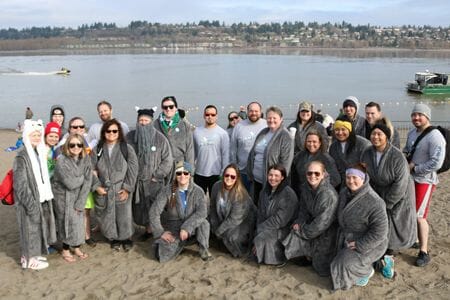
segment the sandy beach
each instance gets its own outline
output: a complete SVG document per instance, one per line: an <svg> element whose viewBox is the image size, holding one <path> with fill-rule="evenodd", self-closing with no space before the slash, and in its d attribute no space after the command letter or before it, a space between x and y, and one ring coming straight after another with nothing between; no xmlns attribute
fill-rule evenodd
<svg viewBox="0 0 450 300"><path fill-rule="evenodd" d="M255 263L233 258L222 250L212 247L211 251L215 259L209 262L203 262L199 257L196 246L191 246L175 260L161 265L156 261L151 250L151 240L146 242L135 242L134 248L128 253L112 251L108 243L98 232L93 235L99 242L97 247L81 246L89 255L88 259L71 263L65 262L58 253L47 256L51 267L41 271L22 270L19 264L20 255L19 242L19 235L14 207L0 205L0 299L36 299L46 297L50 299L138 299L154 297L166 299L199 299L203 298L264 299L298 298L311 299L448 299L450 294L450 239L449 235L450 215L449 205L450 195L450 171L440 176L440 183L434 195L429 216L430 228L430 251L432 258L431 263L423 269L414 266L417 250L409 249L401 252L396 258L396 277L391 280L385 279L377 272L365 288L355 287L348 291L331 292L332 287L330 278L320 278L311 267L303 268L289 262L283 269L269 266L259 266ZM0 130L0 174L2 178L11 166L16 152L6 152L2 150L14 144L19 134L12 130ZM143 229L139 228L137 234L141 233Z"/></svg>

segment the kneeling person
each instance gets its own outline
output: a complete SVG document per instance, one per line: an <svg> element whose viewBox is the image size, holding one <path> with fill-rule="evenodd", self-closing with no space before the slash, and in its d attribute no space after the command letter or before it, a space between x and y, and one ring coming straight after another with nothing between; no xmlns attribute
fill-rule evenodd
<svg viewBox="0 0 450 300"><path fill-rule="evenodd" d="M156 201L152 205L150 211L150 222L155 240L155 251L157 259L161 262L166 262L176 257L181 252L188 242L194 236L200 247L200 255L203 260L210 260L212 257L208 250L209 246L209 239L210 225L207 219L207 203L205 194L202 189L193 182L192 177L192 166L186 162L177 162L175 169L175 178L172 184L163 189L157 197Z"/></svg>

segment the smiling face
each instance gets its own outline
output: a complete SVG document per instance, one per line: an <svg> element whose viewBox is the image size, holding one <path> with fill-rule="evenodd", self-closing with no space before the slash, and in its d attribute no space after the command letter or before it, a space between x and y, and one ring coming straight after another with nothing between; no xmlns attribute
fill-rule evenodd
<svg viewBox="0 0 450 300"><path fill-rule="evenodd" d="M306 123L310 120L312 115L311 111L305 110L303 110L299 112L300 120L301 118L302 123Z"/></svg>
<svg viewBox="0 0 450 300"><path fill-rule="evenodd" d="M349 137L350 136L350 132L347 128L343 127L339 127L334 129L334 133L337 140L341 142L345 142Z"/></svg>
<svg viewBox="0 0 450 300"><path fill-rule="evenodd" d="M354 106L348 105L346 106L345 106L343 110L344 110L345 115L346 115L352 120L353 120L356 114L356 108Z"/></svg>
<svg viewBox="0 0 450 300"><path fill-rule="evenodd" d="M52 147L56 145L59 141L59 137L58 134L51 132L52 133L48 133L45 137L45 141L48 146Z"/></svg>
<svg viewBox="0 0 450 300"><path fill-rule="evenodd" d="M117 142L119 138L119 130L117 125L115 124L110 125L105 132L105 139L108 144L113 144Z"/></svg>
<svg viewBox="0 0 450 300"><path fill-rule="evenodd" d="M212 108L207 108L204 112L204 118L206 127L210 127L216 124L217 120L217 113L216 109L211 107Z"/></svg>
<svg viewBox="0 0 450 300"><path fill-rule="evenodd" d="M237 173L235 169L231 167L229 168L228 168L224 171L223 180L225 188L225 189L229 190L230 189L235 185L237 178Z"/></svg>
<svg viewBox="0 0 450 300"><path fill-rule="evenodd" d="M267 114L267 119L266 117L267 122L267 126L271 131L275 131L280 127L282 122L282 117L281 119L280 115L273 111L269 111Z"/></svg>
<svg viewBox="0 0 450 300"><path fill-rule="evenodd" d="M324 170L321 164L312 162L309 166L306 172L306 178L311 188L315 190L319 185L324 178Z"/></svg>
<svg viewBox="0 0 450 300"><path fill-rule="evenodd" d="M373 146L378 150L381 150L385 148L387 144L387 137L385 133L381 130L377 128L376 128L371 132L370 139L371 141Z"/></svg>
<svg viewBox="0 0 450 300"><path fill-rule="evenodd" d="M375 125L376 122L381 119L381 113L376 106L372 106L370 107L366 107L365 109L366 119L368 123L372 126Z"/></svg>
<svg viewBox="0 0 450 300"><path fill-rule="evenodd" d="M357 190L363 186L364 182L364 181L361 177L354 175L346 175L346 184L349 190L353 192L357 191Z"/></svg>
<svg viewBox="0 0 450 300"><path fill-rule="evenodd" d="M84 123L83 120L79 119L76 119L72 121L69 127L69 133L72 134L79 134L83 136L85 133L86 128Z"/></svg>
<svg viewBox="0 0 450 300"><path fill-rule="evenodd" d="M173 118L177 110L177 107L176 107L174 102L170 99L168 99L164 101L161 106L164 113L164 116L168 119L169 119Z"/></svg>
<svg viewBox="0 0 450 300"><path fill-rule="evenodd" d="M256 103L251 103L253 104L249 105L247 113L248 119L253 123L257 122L261 117L261 110L260 106Z"/></svg>
<svg viewBox="0 0 450 300"><path fill-rule="evenodd" d="M176 174L176 178L178 185L178 187L187 187L189 183L191 176L191 175L188 171L184 170L182 171L177 171Z"/></svg>
<svg viewBox="0 0 450 300"><path fill-rule="evenodd" d="M74 157L78 157L82 151L84 146L83 141L81 141L77 138L76 137L72 137L68 142L68 148L70 156Z"/></svg>
<svg viewBox="0 0 450 300"><path fill-rule="evenodd" d="M52 120L50 121L57 123L58 125L62 127L63 121L64 121L64 117L63 112L59 109L54 109L52 115Z"/></svg>
<svg viewBox="0 0 450 300"><path fill-rule="evenodd" d="M237 126L236 125L240 120L239 116L235 113L231 113L233 114L230 114L228 118L229 120L229 126L233 127Z"/></svg>
<svg viewBox="0 0 450 300"><path fill-rule="evenodd" d="M423 114L419 113L415 113L411 114L411 119L412 123L416 128L421 129L426 127L429 125L429 121L427 117Z"/></svg>
<svg viewBox="0 0 450 300"><path fill-rule="evenodd" d="M109 107L109 106L105 104L101 104L98 108L98 114L101 120L104 122L109 120L112 119L112 111Z"/></svg>
<svg viewBox="0 0 450 300"><path fill-rule="evenodd" d="M39 131L34 131L29 134L29 139L32 147L35 148L38 146L41 141L41 132Z"/></svg>
<svg viewBox="0 0 450 300"><path fill-rule="evenodd" d="M306 139L305 143L305 147L309 153L314 154L318 152L320 150L321 144L319 137L315 134L309 134Z"/></svg>
<svg viewBox="0 0 450 300"><path fill-rule="evenodd" d="M283 181L284 177L281 172L281 171L274 169L270 169L268 175L268 182L272 189L276 189L280 184Z"/></svg>

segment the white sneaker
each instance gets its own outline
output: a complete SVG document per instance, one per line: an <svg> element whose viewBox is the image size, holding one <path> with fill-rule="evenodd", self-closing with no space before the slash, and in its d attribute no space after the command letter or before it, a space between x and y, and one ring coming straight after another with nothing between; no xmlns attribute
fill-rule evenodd
<svg viewBox="0 0 450 300"><path fill-rule="evenodd" d="M47 268L49 266L48 262L39 260L37 257L31 257L28 261L28 262L27 268L34 270L39 270Z"/></svg>

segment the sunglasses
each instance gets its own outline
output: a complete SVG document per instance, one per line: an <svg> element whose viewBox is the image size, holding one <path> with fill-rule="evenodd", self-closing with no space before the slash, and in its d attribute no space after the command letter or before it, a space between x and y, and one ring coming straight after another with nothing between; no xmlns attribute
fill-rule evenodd
<svg viewBox="0 0 450 300"><path fill-rule="evenodd" d="M322 174L319 172L307 171L306 174L308 176L313 176L313 175L317 177L318 177Z"/></svg>
<svg viewBox="0 0 450 300"><path fill-rule="evenodd" d="M217 115L215 114L204 114L205 117L214 117Z"/></svg>
<svg viewBox="0 0 450 300"><path fill-rule="evenodd" d="M224 177L227 178L231 178L232 180L236 179L236 175L229 174L225 174Z"/></svg>
<svg viewBox="0 0 450 300"><path fill-rule="evenodd" d="M237 116L233 116L229 118L229 121L237 120L239 117Z"/></svg>
<svg viewBox="0 0 450 300"><path fill-rule="evenodd" d="M85 127L85 125L72 125L71 128L74 129L84 129Z"/></svg>
<svg viewBox="0 0 450 300"><path fill-rule="evenodd" d="M77 147L79 148L83 148L84 145L81 143L69 143L69 148L73 149L73 148Z"/></svg>
<svg viewBox="0 0 450 300"><path fill-rule="evenodd" d="M163 111L164 110L173 109L175 108L175 105L164 105L166 106L162 106Z"/></svg>
<svg viewBox="0 0 450 300"><path fill-rule="evenodd" d="M115 134L119 132L119 130L118 129L114 129L112 130L107 130L104 132L109 133L114 133Z"/></svg>
<svg viewBox="0 0 450 300"><path fill-rule="evenodd" d="M176 171L176 176L181 176L182 175L187 176L191 174L187 171L178 171L177 173Z"/></svg>

